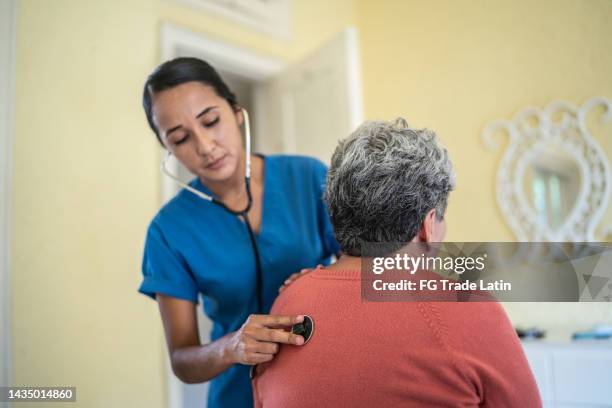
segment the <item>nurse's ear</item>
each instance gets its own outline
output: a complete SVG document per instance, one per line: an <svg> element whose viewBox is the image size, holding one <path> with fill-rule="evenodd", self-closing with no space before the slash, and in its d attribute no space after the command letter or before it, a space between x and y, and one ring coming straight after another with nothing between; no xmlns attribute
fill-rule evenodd
<svg viewBox="0 0 612 408"><path fill-rule="evenodd" d="M236 119L239 126L241 126L244 122L244 118L243 109L241 106L237 105L236 104L233 108Z"/></svg>

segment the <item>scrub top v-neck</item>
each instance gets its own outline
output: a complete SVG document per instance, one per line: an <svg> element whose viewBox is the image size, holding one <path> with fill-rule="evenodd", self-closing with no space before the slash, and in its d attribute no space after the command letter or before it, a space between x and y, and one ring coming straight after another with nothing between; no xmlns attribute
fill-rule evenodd
<svg viewBox="0 0 612 408"><path fill-rule="evenodd" d="M212 341L240 328L249 315L257 311L255 259L244 221L215 204L204 200L183 189L158 212L148 228L142 265L143 280L139 292L154 298L157 293L197 303L199 294L203 300L204 313L213 321L211 336ZM263 310L267 313L275 299L279 288L289 275L303 268L329 264L331 256L339 251L322 197L327 168L316 159L298 156L273 155L264 157L264 175L261 223L256 239L261 258ZM210 382L208 403L210 407L252 406L252 393L247 366L236 364ZM210 195L208 190L197 177L189 185Z"/></svg>

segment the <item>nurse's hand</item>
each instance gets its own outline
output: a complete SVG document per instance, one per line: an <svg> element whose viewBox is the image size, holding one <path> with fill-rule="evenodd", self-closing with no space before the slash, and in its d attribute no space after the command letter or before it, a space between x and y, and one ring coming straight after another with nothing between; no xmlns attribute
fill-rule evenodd
<svg viewBox="0 0 612 408"><path fill-rule="evenodd" d="M315 268L306 268L301 270L300 272L294 273L287 278L279 289L279 293L280 293L284 290L293 282L303 275L314 270L315 269L321 268L324 266L320 264Z"/></svg>
<svg viewBox="0 0 612 408"><path fill-rule="evenodd" d="M279 344L304 345L304 338L282 328L289 328L295 324L303 322L304 318L303 315L286 316L284 315L250 315L249 317L240 329L232 334L228 346L225 350L226 356L232 363L238 363L248 365L254 365L272 360L274 356L279 350Z"/></svg>

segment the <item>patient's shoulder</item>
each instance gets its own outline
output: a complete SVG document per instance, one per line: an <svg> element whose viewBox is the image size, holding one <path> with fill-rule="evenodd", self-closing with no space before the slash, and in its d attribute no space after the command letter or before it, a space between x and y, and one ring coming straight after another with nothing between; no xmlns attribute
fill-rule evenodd
<svg viewBox="0 0 612 408"><path fill-rule="evenodd" d="M291 313L287 310L288 304L293 303L306 295L309 289L308 281L310 280L310 275L315 269L309 269L299 276L293 281L286 285L285 289L277 297L271 309L271 314L276 314Z"/></svg>

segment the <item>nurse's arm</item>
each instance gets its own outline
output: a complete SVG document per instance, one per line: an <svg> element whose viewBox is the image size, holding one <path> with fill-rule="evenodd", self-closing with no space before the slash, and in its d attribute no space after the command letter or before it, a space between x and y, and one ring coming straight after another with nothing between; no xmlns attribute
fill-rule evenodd
<svg viewBox="0 0 612 408"><path fill-rule="evenodd" d="M196 311L196 304L189 301L162 295L158 293L156 297L158 302L173 372L182 381L186 383L199 383L208 381L217 376L232 365L223 359L223 344L222 339L201 346L198 329Z"/></svg>
<svg viewBox="0 0 612 408"><path fill-rule="evenodd" d="M157 298L165 332L173 372L182 381L186 383L201 383L212 379L236 363L251 365L270 361L278 351L278 343L297 345L302 345L304 341L303 337L283 329L303 321L303 316L257 315L251 315L238 331L229 333L219 339L204 345L201 345L198 330L195 303L188 301L157 294Z"/></svg>

